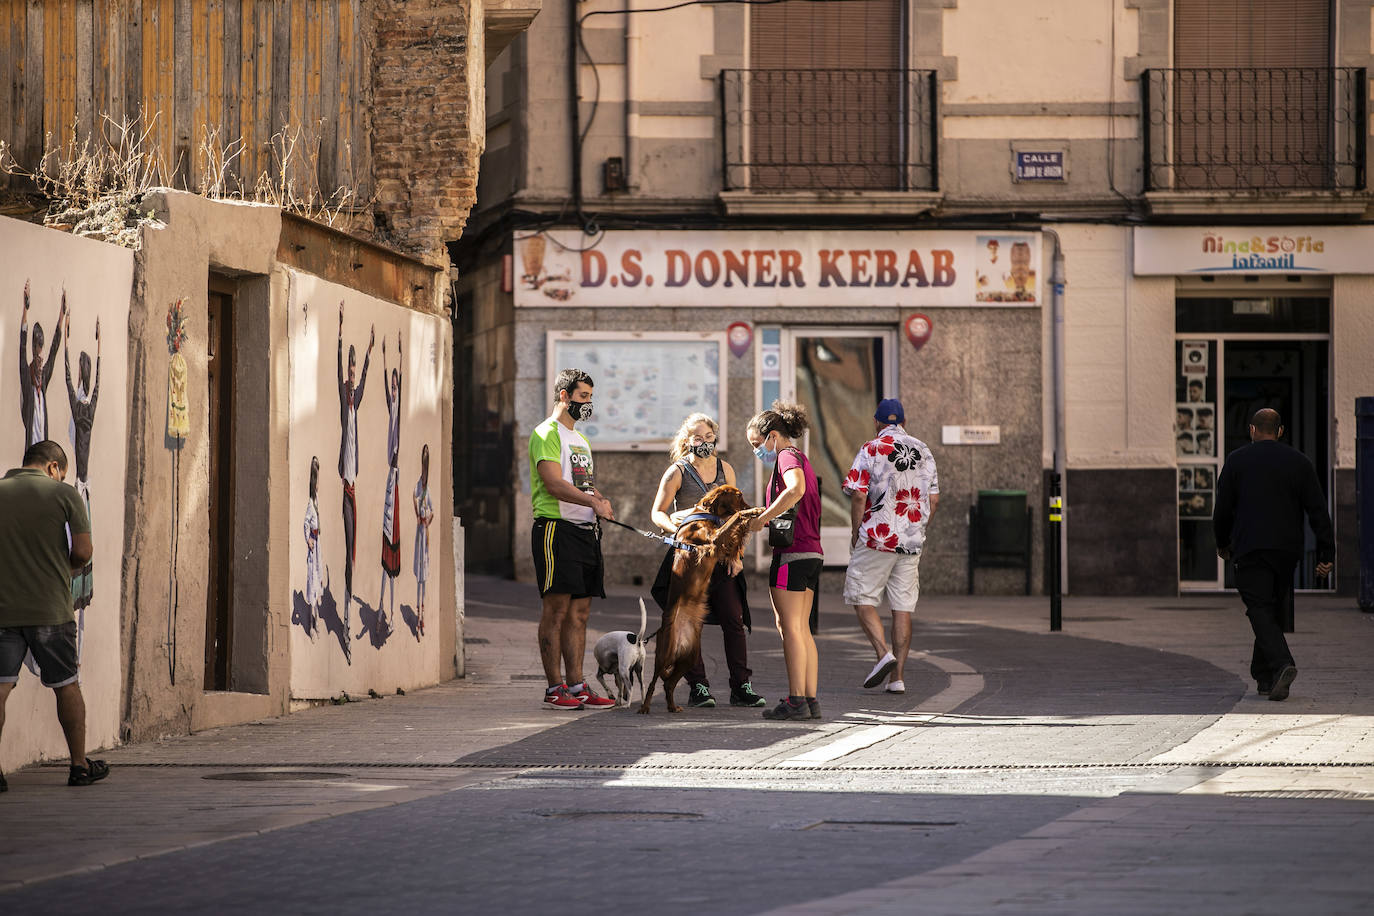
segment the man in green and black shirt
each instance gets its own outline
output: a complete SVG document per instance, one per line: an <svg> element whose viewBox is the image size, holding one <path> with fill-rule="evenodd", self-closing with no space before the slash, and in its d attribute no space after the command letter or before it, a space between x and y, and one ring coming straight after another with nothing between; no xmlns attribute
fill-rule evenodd
<svg viewBox="0 0 1374 916"><path fill-rule="evenodd" d="M613 706L615 701L593 694L582 674L586 627L592 597L604 597L602 558L597 517L614 518L611 504L596 490L591 449L587 439L574 428L578 420L590 419L593 384L590 375L578 369L563 369L555 382L556 403L552 415L536 427L529 440L532 509L534 517L531 543L536 576L542 600L542 614L538 632L541 659L549 685L544 698L546 708L570 710Z"/></svg>
<svg viewBox="0 0 1374 916"><path fill-rule="evenodd" d="M85 706L78 680L78 662L71 576L91 559L93 551L88 517L80 493L64 483L68 458L59 444L44 439L27 448L22 467L10 470L0 481L0 727L3 731L5 702L17 682L25 654L33 653L43 685L55 690L59 720L70 750L69 785L85 786L106 776L110 768L103 762L85 757ZM8 788L0 775L0 792Z"/></svg>

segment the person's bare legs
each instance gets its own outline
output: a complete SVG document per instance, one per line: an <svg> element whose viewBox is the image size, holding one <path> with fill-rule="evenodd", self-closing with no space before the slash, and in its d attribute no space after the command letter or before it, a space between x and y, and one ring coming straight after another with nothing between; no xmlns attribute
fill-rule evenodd
<svg viewBox="0 0 1374 916"><path fill-rule="evenodd" d="M542 612L538 632L538 639L541 661L550 687L564 683L560 670L562 656L561 637L572 599L570 594L545 594L542 600Z"/></svg>
<svg viewBox="0 0 1374 916"><path fill-rule="evenodd" d="M784 661L788 676L790 696L815 697L818 677L818 656L814 640L809 630L809 615L814 593L809 590L802 592L790 592L784 589L770 588L777 625L783 644Z"/></svg>
<svg viewBox="0 0 1374 916"><path fill-rule="evenodd" d="M2 740L5 717L5 706L7 699L15 684L10 681L5 683L0 683L0 740Z"/></svg>
<svg viewBox="0 0 1374 916"><path fill-rule="evenodd" d="M896 659L896 667L888 681L903 681L904 666L909 652L912 630L912 611L893 611L892 612L892 651Z"/></svg>
<svg viewBox="0 0 1374 916"><path fill-rule="evenodd" d="M591 599L590 596L569 600L568 611L562 622L561 643L562 659L569 686L575 686L584 682L582 666L585 652L586 627L588 622Z"/></svg>
<svg viewBox="0 0 1374 916"><path fill-rule="evenodd" d="M871 605L855 605L855 611L862 629L873 647L876 659L881 659L890 651L885 636L883 623L876 607ZM899 671L901 661L899 657Z"/></svg>
<svg viewBox="0 0 1374 916"><path fill-rule="evenodd" d="M58 719L67 742L72 766L86 767L85 726L86 710L82 693L78 683L75 682L55 689Z"/></svg>

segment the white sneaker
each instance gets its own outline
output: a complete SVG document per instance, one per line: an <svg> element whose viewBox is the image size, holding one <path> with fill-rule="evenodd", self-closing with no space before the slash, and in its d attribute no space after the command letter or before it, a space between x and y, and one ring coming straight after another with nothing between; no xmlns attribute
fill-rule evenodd
<svg viewBox="0 0 1374 916"><path fill-rule="evenodd" d="M873 688L882 682L896 667L897 663L894 655L889 651L877 662L864 683L864 688Z"/></svg>
<svg viewBox="0 0 1374 916"><path fill-rule="evenodd" d="M900 680L893 680L886 686L886 692L894 694L904 694L905 691L904 682Z"/></svg>

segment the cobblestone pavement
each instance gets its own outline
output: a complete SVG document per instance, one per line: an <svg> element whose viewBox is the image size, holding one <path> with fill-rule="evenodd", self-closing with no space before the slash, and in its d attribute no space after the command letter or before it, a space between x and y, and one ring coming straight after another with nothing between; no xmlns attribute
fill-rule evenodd
<svg viewBox="0 0 1374 916"><path fill-rule="evenodd" d="M729 705L669 716L659 699L647 718L625 709L564 714L541 709L532 587L470 576L467 612L469 677L415 694L311 709L278 719L111 750L112 777L89 790L67 789L62 768L35 766L8 775L12 790L0 798L0 897L9 911L37 907L79 912L177 912L201 907L294 912L592 912L643 907L658 913L1247 913L1292 908L1305 913L1366 913L1374 906L1374 878L1364 863L1374 834L1374 681L1368 658L1374 620L1336 599L1301 599L1292 644L1301 672L1288 702L1258 698L1248 680L1249 630L1236 598L1070 599L1062 633L1049 634L1044 599L934 597L921 600L903 697L860 688L873 656L847 611L831 601L821 623L823 720L778 724ZM772 700L782 687L781 651L764 608L749 644L756 688ZM596 631L638 625L634 592L620 589L593 612ZM716 692L728 696L718 631L708 628L704 644Z"/></svg>

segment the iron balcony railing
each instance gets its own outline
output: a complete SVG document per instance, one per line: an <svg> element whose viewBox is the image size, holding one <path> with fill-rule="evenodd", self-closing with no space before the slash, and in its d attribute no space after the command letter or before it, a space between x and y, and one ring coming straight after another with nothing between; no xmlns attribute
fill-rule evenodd
<svg viewBox="0 0 1374 916"><path fill-rule="evenodd" d="M727 190L777 191L798 190L934 190L938 188L936 100L938 96L934 70L858 69L723 69L719 85L722 124L724 183Z"/></svg>
<svg viewBox="0 0 1374 916"><path fill-rule="evenodd" d="M1231 190L1235 191L1354 190L1365 189L1366 99L1365 69L1359 68L1193 68L1145 70L1141 79L1145 190Z"/></svg>

